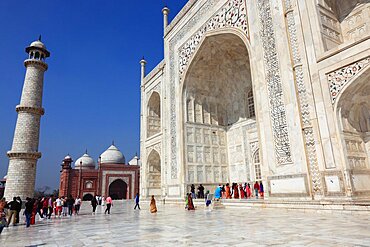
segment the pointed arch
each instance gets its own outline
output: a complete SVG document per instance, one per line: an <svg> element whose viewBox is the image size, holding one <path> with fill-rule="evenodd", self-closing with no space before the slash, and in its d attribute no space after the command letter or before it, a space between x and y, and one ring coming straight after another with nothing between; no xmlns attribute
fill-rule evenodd
<svg viewBox="0 0 370 247"><path fill-rule="evenodd" d="M161 132L161 100L159 92L153 91L150 96L148 101L147 108L147 137L150 137Z"/></svg>
<svg viewBox="0 0 370 247"><path fill-rule="evenodd" d="M161 171L162 173L161 165L161 161L160 154L154 149L152 149L149 154L147 158L147 168L146 166L148 177L147 181L149 190L149 195L161 195Z"/></svg>

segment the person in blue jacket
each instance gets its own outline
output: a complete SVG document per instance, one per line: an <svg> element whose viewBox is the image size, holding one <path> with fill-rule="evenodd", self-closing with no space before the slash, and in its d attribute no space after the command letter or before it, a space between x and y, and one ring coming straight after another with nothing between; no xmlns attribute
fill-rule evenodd
<svg viewBox="0 0 370 247"><path fill-rule="evenodd" d="M137 206L140 211L139 200L139 193L137 193L135 197L135 204L136 202L134 209L135 211Z"/></svg>

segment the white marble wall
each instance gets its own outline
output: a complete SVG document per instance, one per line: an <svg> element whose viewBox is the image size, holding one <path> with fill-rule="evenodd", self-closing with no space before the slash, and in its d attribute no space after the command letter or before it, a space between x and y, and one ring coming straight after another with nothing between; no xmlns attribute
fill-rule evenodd
<svg viewBox="0 0 370 247"><path fill-rule="evenodd" d="M370 45L368 27L369 5L366 1L355 6L346 0L339 6L332 6L325 0L240 1L210 0L206 1L190 1L166 29L164 38L165 58L145 79L142 88L142 120L141 151L145 170L147 150L155 145L161 145L161 181L162 195L172 198L181 198L184 194L188 183L206 181L209 173L214 180L216 170L211 163L207 166L209 152L212 158L213 148L203 138L212 128L226 135L228 177L230 181L255 180L255 173L251 160L253 152L259 149L261 159L262 179L267 185L267 195L273 197L301 197L310 198L370 196L369 181L369 137L365 132L346 138L349 134L343 130L338 104L342 102L341 109L350 103L340 98L343 92L363 93L361 97L370 102L368 89L360 90L348 86L354 84L363 85L368 79L367 59L370 55ZM147 96L156 87L160 87L161 105L161 132L148 138L146 134L146 116ZM248 87L253 90L256 116L255 123L246 121L248 116L242 94L246 93ZM350 163L351 142L361 142L362 153L355 151L357 156L365 157L358 170ZM220 103L225 113L223 117L212 117L212 103ZM143 169L141 186L143 190L148 189L144 182L147 177ZM198 134L202 142L194 141L193 145L189 145L190 135L196 140ZM296 186L294 192L287 188L287 184ZM216 55L223 50L227 51L221 58ZM244 53L244 63L238 58ZM228 75L234 69L240 72ZM235 39L228 39L231 34Z"/></svg>

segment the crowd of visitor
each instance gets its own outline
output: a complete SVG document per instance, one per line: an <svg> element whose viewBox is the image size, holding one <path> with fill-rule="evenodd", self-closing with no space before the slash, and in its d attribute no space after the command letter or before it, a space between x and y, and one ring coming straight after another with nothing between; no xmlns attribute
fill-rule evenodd
<svg viewBox="0 0 370 247"><path fill-rule="evenodd" d="M255 197L256 199L260 198L264 198L264 190L263 183L256 181L251 188L251 183L247 183L241 184L235 183L223 185L219 184L215 191L215 198L218 199L247 199ZM197 188L197 194L195 191L195 186L193 183L190 188L190 192L186 196L186 202L189 195L193 199L199 198L203 199L207 199L207 193L210 194L208 190L205 196L204 192L205 188L201 183Z"/></svg>
<svg viewBox="0 0 370 247"><path fill-rule="evenodd" d="M73 215L78 215L81 207L82 201L79 197L73 198L71 195L67 197L63 196L56 197L52 196L48 197L40 197L36 199L27 197L24 205L24 209L23 213L25 217L26 227L35 224L36 216L39 215L40 220L51 219L54 214L54 218L69 217ZM214 196L214 200L225 199L246 199L254 197L258 199L264 197L264 190L263 183L256 181L252 188L249 183L239 184L235 183L223 185L219 184L215 191ZM6 202L4 198L0 200L0 235L4 227L8 227L11 223L15 226L19 224L20 214L22 207L22 201L20 197L14 197L12 201ZM192 183L190 190L185 199L185 208L188 210L195 210L193 199L200 198L204 199L207 207L211 204L213 198L208 189L204 195L204 187L201 183L197 189L197 193L195 193L195 185ZM98 195L92 197L90 203L92 207L92 214L96 214L96 209L98 205L105 207L106 205L105 214L110 213L113 202L112 198L109 196L106 198ZM153 194L150 203L150 213L156 213L157 211L156 202ZM135 197L135 205L134 209L138 208L140 211L139 198L139 193L137 193Z"/></svg>
<svg viewBox="0 0 370 247"><path fill-rule="evenodd" d="M260 198L264 198L264 189L262 181L258 182L256 181L253 186L253 187L248 183L240 184L234 183L230 186L229 182L225 185L221 185L221 184L216 188L215 193L215 199L248 199L254 197L257 199L260 197Z"/></svg>
<svg viewBox="0 0 370 247"><path fill-rule="evenodd" d="M242 184L234 183L231 184L227 183L224 185L219 184L216 188L214 194L214 200L227 199L248 199L253 198L257 199L260 198L264 198L264 187L262 182L255 181L252 188L250 183L246 183ZM190 210L195 210L193 199L205 199L206 208L211 204L213 198L208 189L204 195L205 188L201 183L197 188L197 194L195 191L195 186L193 183L190 188L190 193L187 193L185 200L185 209Z"/></svg>

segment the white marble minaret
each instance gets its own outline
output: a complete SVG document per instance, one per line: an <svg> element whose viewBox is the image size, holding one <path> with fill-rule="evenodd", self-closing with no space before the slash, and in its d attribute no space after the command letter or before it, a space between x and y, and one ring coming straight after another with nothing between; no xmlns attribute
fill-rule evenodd
<svg viewBox="0 0 370 247"><path fill-rule="evenodd" d="M26 68L26 72L20 104L16 108L18 115L13 141L12 148L7 154L10 160L9 164L5 192L5 197L9 200L15 196L19 196L24 199L24 198L33 196L34 192L36 173L36 168L37 160L42 156L38 150L40 126L40 119L44 112L42 105L43 84L44 74L48 67L44 60L51 55L42 42L40 36L39 40L33 42L25 49L28 54L28 58L23 62Z"/></svg>

